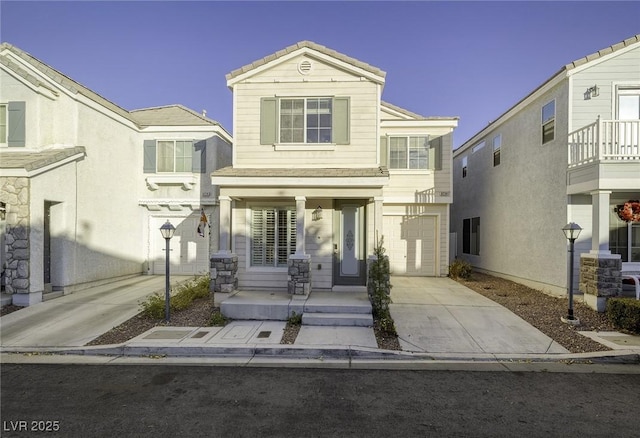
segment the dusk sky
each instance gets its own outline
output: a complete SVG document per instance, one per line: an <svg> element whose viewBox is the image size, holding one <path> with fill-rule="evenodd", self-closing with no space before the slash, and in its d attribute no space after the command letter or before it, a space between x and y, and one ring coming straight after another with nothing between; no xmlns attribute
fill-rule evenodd
<svg viewBox="0 0 640 438"><path fill-rule="evenodd" d="M0 4L0 39L27 52L127 110L178 103L197 111L207 110L207 116L220 122L228 131L233 132L232 95L226 85L225 74L302 40L310 40L387 71L383 100L425 116L460 116L460 123L454 134L454 143L457 147L570 62L640 33L640 2L457 2L389 2L335 1L313 2L234 2L212 1L176 2L152 1L124 2L17 2L2 0Z"/></svg>

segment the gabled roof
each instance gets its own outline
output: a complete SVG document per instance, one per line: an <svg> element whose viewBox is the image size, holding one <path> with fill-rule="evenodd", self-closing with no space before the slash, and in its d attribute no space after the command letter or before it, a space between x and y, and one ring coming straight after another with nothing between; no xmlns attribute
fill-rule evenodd
<svg viewBox="0 0 640 438"><path fill-rule="evenodd" d="M387 75L384 71L371 65L311 41L301 41L275 53L262 58L233 71L225 76L228 82L239 76L252 71L271 62L282 58L292 53L306 49L308 49L330 57L370 73L383 79Z"/></svg>
<svg viewBox="0 0 640 438"><path fill-rule="evenodd" d="M131 111L130 114L136 120L139 125L144 127L149 126L161 125L166 126L199 126L214 125L219 126L218 122L181 105L180 104L171 105L156 107L145 108Z"/></svg>
<svg viewBox="0 0 640 438"><path fill-rule="evenodd" d="M90 99L123 117L135 123L135 121L130 115L128 111L108 100L46 64L24 51L8 43L2 43L0 46L0 53L7 50L28 63L55 82L73 94L80 94ZM8 57L4 55L0 57L0 62L19 75L23 77L36 85L46 85L41 81L29 74L17 64Z"/></svg>
<svg viewBox="0 0 640 438"><path fill-rule="evenodd" d="M572 70L590 63L599 61L604 57L634 45L640 43L640 33L629 38L569 63L565 65L556 73L545 81L539 86L520 100L497 118L464 142L458 149L454 150L454 157L470 147L473 144L482 137L483 133L491 129L505 118L510 113L516 108L535 95L549 84L566 77L572 73Z"/></svg>
<svg viewBox="0 0 640 438"><path fill-rule="evenodd" d="M26 62L58 84L72 94L80 94L90 99L111 111L130 121L138 127L157 126L202 126L213 125L222 127L219 123L181 105L173 105L136 110L131 112L124 109L96 93L22 50L8 43L1 43L0 48L0 63L16 74L37 87L45 87L54 94L59 94L56 90L26 70L11 58L1 53L8 51Z"/></svg>

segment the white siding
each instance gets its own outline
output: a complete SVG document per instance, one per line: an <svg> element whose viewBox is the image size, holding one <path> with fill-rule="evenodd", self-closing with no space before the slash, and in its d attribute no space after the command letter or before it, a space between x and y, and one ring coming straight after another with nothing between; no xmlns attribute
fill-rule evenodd
<svg viewBox="0 0 640 438"><path fill-rule="evenodd" d="M234 135L235 158L234 167L270 167L274 168L286 166L305 167L375 167L377 163L377 124L379 96L378 86L372 82L364 81L314 60L314 69L310 75L301 75L297 70L297 58L253 77L247 82L236 84L234 91L235 106ZM310 151L301 145L299 150L274 150L273 145L260 145L260 98L274 96L288 96L311 97L337 96L350 98L350 143L346 145L336 145L333 151ZM284 78L275 74L286 74Z"/></svg>

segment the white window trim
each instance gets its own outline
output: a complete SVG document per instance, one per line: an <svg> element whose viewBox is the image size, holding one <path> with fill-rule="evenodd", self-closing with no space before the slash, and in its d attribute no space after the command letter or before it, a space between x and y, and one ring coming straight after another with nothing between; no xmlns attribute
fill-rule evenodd
<svg viewBox="0 0 640 438"><path fill-rule="evenodd" d="M434 172L434 169L429 169L429 156L427 151L427 168L409 168L409 159L410 138L421 137L425 137L428 144L430 140L430 134L404 134L400 133L398 134L387 134L387 160L389 172L395 174L429 174ZM402 137L407 139L407 168L391 168L391 138L400 138Z"/></svg>
<svg viewBox="0 0 640 438"><path fill-rule="evenodd" d="M556 128L555 124L557 111L556 110L556 98L550 100L546 103L542 105L540 114L541 118L541 143L544 144L550 143L556 139ZM545 142L543 138L545 126L550 123L554 123L553 138ZM545 120L544 117L544 113L545 107L553 103L553 115Z"/></svg>
<svg viewBox="0 0 640 438"><path fill-rule="evenodd" d="M165 176L166 175L192 175L191 165L193 158L193 148L195 140L191 138L161 138L156 140L156 174ZM159 168L159 142L173 142L173 146L174 170L176 163L176 141L184 142L191 142L191 159L189 169L188 171L162 171L158 170Z"/></svg>
<svg viewBox="0 0 640 438"><path fill-rule="evenodd" d="M307 101L310 99L329 99L331 102L331 113L332 119L334 112L334 102L335 96L276 96L277 100L277 140L278 140L274 146L275 150L301 150L301 148L309 148L309 150L334 150L336 145L333 141L325 143L318 142L314 143L307 142ZM303 111L303 130L305 141L303 142L281 142L281 119L282 113L281 102L284 100L304 100ZM334 127L332 123L331 130L331 138L334 139ZM317 148L315 146L322 146Z"/></svg>

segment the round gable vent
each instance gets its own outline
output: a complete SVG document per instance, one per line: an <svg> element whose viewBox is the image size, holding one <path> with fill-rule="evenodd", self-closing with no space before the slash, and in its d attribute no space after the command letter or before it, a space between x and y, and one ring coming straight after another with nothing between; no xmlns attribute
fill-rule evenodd
<svg viewBox="0 0 640 438"><path fill-rule="evenodd" d="M298 65L298 69L301 74L305 75L310 73L312 69L312 63L308 60L302 60Z"/></svg>

